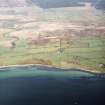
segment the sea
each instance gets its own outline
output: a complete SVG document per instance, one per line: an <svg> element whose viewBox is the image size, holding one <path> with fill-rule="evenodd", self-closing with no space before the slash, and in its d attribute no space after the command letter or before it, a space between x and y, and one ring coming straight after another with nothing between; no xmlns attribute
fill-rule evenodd
<svg viewBox="0 0 105 105"><path fill-rule="evenodd" d="M99 78L93 73L87 72L77 69L67 69L69 70L54 68L39 66L27 66L25 67L11 67L1 68L0 71L0 105L105 105L105 79Z"/></svg>

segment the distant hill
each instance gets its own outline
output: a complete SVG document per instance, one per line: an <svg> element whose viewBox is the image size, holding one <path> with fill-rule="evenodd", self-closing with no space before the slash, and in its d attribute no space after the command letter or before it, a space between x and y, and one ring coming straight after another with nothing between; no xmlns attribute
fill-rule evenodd
<svg viewBox="0 0 105 105"><path fill-rule="evenodd" d="M98 9L100 9L105 10L105 0L31 0L31 1L42 8L54 8L65 7L78 6L82 6L84 5L80 3L82 2L89 2L95 7Z"/></svg>
<svg viewBox="0 0 105 105"><path fill-rule="evenodd" d="M105 10L105 0L101 0L94 6L98 9L102 9Z"/></svg>
<svg viewBox="0 0 105 105"><path fill-rule="evenodd" d="M105 0L0 0L0 7L18 7L29 6L36 5L40 7L45 9L48 8L52 8L67 7L80 6L84 6L84 4L80 2L92 2L90 3L98 9L104 9L105 11Z"/></svg>
<svg viewBox="0 0 105 105"><path fill-rule="evenodd" d="M55 8L64 7L77 6L82 6L84 5L79 2L92 2L90 3L94 4L99 0L32 0L32 2L33 2L39 6L43 8Z"/></svg>
<svg viewBox="0 0 105 105"><path fill-rule="evenodd" d="M97 1L98 0L0 0L0 7L20 7L24 6L37 5L41 7L42 8L56 8L63 7L78 6L82 6L84 5L79 3L82 2L88 2L88 1L93 3Z"/></svg>

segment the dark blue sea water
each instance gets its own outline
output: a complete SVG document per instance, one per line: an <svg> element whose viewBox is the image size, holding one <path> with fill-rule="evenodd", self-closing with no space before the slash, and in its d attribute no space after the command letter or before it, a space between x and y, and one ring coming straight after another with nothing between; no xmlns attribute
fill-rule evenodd
<svg viewBox="0 0 105 105"><path fill-rule="evenodd" d="M0 105L105 105L105 100L104 102L105 96L105 80L103 79L101 79L95 78L95 75L90 73L84 72L77 70L65 71L58 69L42 67L35 66L29 67L20 67L14 68L16 67L0 69Z"/></svg>

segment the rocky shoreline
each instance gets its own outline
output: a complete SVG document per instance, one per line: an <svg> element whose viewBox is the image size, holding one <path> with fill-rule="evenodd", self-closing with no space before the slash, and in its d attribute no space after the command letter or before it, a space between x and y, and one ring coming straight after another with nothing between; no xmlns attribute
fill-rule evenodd
<svg viewBox="0 0 105 105"><path fill-rule="evenodd" d="M60 67L48 65L40 64L25 64L23 65L12 65L4 66L0 66L0 70L4 69L5 68L18 67L24 67L35 66L42 67L42 69L45 68L43 69L47 68L45 69L50 68L54 69L52 68L57 69L59 70L60 69L64 71L68 71L72 69L76 69L77 70L91 73L96 74L105 74L98 71L92 70L90 70L85 68L79 67L70 67L68 68L64 67Z"/></svg>
<svg viewBox="0 0 105 105"><path fill-rule="evenodd" d="M49 70L60 71L67 71L74 70L79 71L86 72L94 74L94 76L92 77L88 77L90 78L86 77L82 76L84 77L80 77L80 78L85 80L86 78L86 80L89 79L105 79L105 73L98 72L89 70L88 69L78 68L80 67L76 68L64 68L56 67L48 65L36 64L26 64L24 65L14 65L4 66L0 66L0 71L4 71L6 67L7 68L10 68L17 67L15 68L20 67L33 67L31 66L35 67L34 66L38 68L36 69L45 70L51 71ZM50 67L50 70L49 69Z"/></svg>

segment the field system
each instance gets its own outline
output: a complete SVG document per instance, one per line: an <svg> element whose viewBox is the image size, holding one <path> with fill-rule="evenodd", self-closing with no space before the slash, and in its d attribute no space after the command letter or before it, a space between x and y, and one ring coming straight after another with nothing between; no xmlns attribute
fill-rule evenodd
<svg viewBox="0 0 105 105"><path fill-rule="evenodd" d="M94 72L105 72L105 24L104 26L105 21L103 20L105 15L103 15L104 13L91 7L77 7L72 8L66 7L65 8L53 9L55 8L43 10L37 7L27 7L27 11L26 12L26 7L22 8L5 8L7 9L0 8L0 62L0 66L18 65L29 64L39 64L46 65L63 68L81 68L90 70Z"/></svg>

